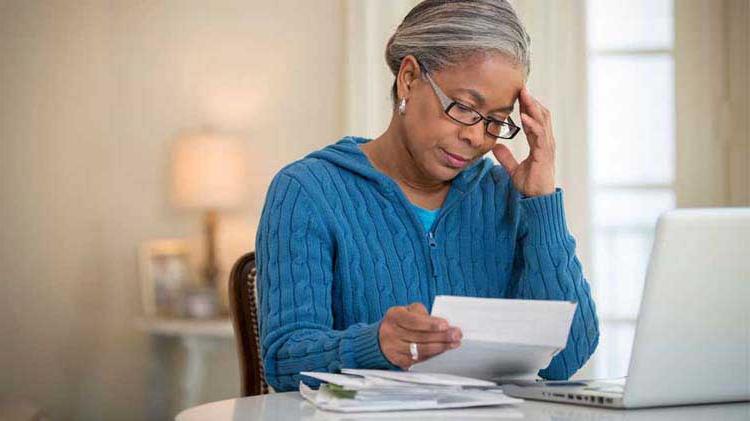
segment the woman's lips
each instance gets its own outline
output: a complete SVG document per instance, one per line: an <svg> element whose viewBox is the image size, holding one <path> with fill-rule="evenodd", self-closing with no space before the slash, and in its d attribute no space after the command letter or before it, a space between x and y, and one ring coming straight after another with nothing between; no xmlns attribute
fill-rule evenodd
<svg viewBox="0 0 750 421"><path fill-rule="evenodd" d="M465 166L469 161L469 159L463 159L462 157L450 153L441 148L441 153L442 151L446 162L448 165L454 168L461 168Z"/></svg>

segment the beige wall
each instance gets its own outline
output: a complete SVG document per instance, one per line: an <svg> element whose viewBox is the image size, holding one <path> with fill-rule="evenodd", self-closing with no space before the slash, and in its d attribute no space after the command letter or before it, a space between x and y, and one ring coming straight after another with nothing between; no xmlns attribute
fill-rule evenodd
<svg viewBox="0 0 750 421"><path fill-rule="evenodd" d="M730 142L728 171L730 181L729 194L729 204L733 206L750 206L750 1L744 0L730 0L724 12L725 18L728 22L726 31L729 50L727 63L728 71L728 84L730 132L735 140Z"/></svg>
<svg viewBox="0 0 750 421"><path fill-rule="evenodd" d="M363 20L363 14L372 7L369 0L221 1L176 0L155 2L115 1L32 1L16 0L0 6L0 216L3 226L0 232L0 398L28 398L45 407L57 419L142 419L150 405L172 411L176 396L165 396L167 402L149 404L150 372L155 364L148 339L133 327L140 310L135 247L144 240L162 237L198 237L199 216L172 208L167 201L168 140L180 129L208 124L241 135L251 145L255 158L250 186L262 186L280 166L336 139L345 128L354 134L376 135L391 110L366 115L372 104L388 105L389 74L362 77L361 46L375 51L368 60L384 69L381 44L363 26L374 21L393 21L396 8L405 10L414 0L392 0L387 13ZM678 134L684 153L678 156L678 186L681 205L750 204L748 73L748 8L745 0L724 0L719 8L710 0L677 1L678 68L695 69L696 74L678 73ZM265 191L261 188L250 196L246 207L224 216L220 234L220 259L225 270L240 253L253 247L255 225ZM574 153L575 138L561 133L580 131L582 121L565 114L569 104L558 102L561 181L584 203L586 193L577 193ZM215 400L237 392L232 344L227 344L215 354L203 400ZM531 31L551 37L564 31L569 14L549 15L537 2L517 1ZM699 129L684 133L692 117L713 116L718 106L732 128L713 136L722 125L711 117ZM552 101L561 91L536 68L532 82ZM156 346L174 357L167 368L179 368L181 358L173 346ZM584 233L586 218L581 214L570 221ZM716 50L727 39L732 52ZM165 380L176 394L178 379Z"/></svg>
<svg viewBox="0 0 750 421"><path fill-rule="evenodd" d="M208 124L241 135L251 146L255 156L253 186L264 183L280 166L342 135L342 6L339 0L293 1L185 1L138 2L124 1L23 1L3 2L0 13L0 244L0 398L28 398L42 405L57 419L144 419L151 362L148 338L133 328L140 309L135 250L140 241L161 237L198 237L199 216L172 208L167 200L168 140L180 129ZM223 246L220 254L225 270L242 251L252 248L263 190L250 197L247 206L226 217L220 233ZM238 390L232 344L228 343L213 367L227 375L212 372L206 400Z"/></svg>
<svg viewBox="0 0 750 421"><path fill-rule="evenodd" d="M750 91L750 11L747 0L683 0L675 3L675 56L677 162L676 186L678 207L717 206L750 206L750 125L750 109L748 102Z"/></svg>

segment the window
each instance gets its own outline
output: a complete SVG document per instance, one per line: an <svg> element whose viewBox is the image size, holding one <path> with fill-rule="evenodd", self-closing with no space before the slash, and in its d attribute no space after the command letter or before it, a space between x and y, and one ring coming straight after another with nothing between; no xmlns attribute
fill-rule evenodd
<svg viewBox="0 0 750 421"><path fill-rule="evenodd" d="M675 206L674 180L675 166L675 112L673 34L673 0L587 0L588 113L589 171L591 177L591 198L593 261L590 276L601 324L601 337L593 368L596 377L619 377L627 375L628 366L649 254L651 250L656 220L659 214Z"/></svg>

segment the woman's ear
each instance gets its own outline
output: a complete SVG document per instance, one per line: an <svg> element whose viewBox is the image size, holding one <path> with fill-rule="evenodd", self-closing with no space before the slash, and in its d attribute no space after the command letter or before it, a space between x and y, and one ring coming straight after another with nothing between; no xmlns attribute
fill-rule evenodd
<svg viewBox="0 0 750 421"><path fill-rule="evenodd" d="M408 98L414 81L421 77L421 69L415 57L410 54L402 59L396 81L397 85L397 100L404 98Z"/></svg>

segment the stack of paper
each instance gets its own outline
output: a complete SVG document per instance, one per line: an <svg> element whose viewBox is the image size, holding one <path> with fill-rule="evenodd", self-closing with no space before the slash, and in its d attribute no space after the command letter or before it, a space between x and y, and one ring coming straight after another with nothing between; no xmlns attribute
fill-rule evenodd
<svg viewBox="0 0 750 421"><path fill-rule="evenodd" d="M576 302L557 301L496 299L449 296L437 296L433 305L432 315L444 318L453 326L459 327L463 334L461 346L413 366L411 371L454 374L499 382L522 379L535 379L538 371L548 366L552 358L565 347L576 307Z"/></svg>
<svg viewBox="0 0 750 421"><path fill-rule="evenodd" d="M344 369L341 374L314 372L304 372L300 374L326 382L316 392L300 381L300 394L319 409L340 412L363 412L459 408L513 404L523 400L507 397L494 383L476 379L442 374L428 374L379 370L351 369Z"/></svg>

